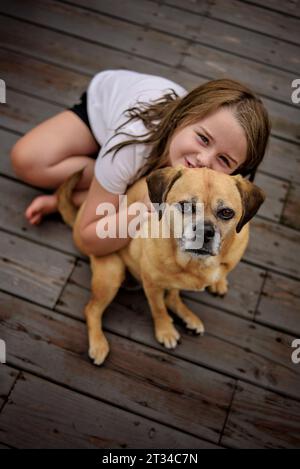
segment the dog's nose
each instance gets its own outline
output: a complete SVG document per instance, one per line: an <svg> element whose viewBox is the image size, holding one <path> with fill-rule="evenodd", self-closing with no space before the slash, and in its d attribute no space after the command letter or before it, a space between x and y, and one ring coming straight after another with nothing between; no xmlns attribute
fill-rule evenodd
<svg viewBox="0 0 300 469"><path fill-rule="evenodd" d="M204 242L206 243L213 239L215 235L215 231L214 227L210 224L205 224L204 229Z"/></svg>

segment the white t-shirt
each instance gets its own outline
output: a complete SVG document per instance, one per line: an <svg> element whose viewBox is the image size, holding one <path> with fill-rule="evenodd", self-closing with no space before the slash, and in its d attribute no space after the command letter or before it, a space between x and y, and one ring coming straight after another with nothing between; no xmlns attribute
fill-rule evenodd
<svg viewBox="0 0 300 469"><path fill-rule="evenodd" d="M101 146L95 165L95 176L98 182L108 191L115 194L124 194L128 185L132 184L136 179L136 175L143 165L151 150L151 146L143 144L131 144L118 151L113 158L114 150L103 156L105 152L116 144L132 138L121 134L108 141L115 133L116 128L128 120L129 116L124 115L124 111L136 105L138 101L147 102L157 99L172 89L180 96L184 96L188 92L179 85L167 79L161 77L123 70L107 70L97 74L90 82L87 92L87 108L89 120L94 136ZM148 131L140 119L135 119L118 130L137 137L144 134Z"/></svg>

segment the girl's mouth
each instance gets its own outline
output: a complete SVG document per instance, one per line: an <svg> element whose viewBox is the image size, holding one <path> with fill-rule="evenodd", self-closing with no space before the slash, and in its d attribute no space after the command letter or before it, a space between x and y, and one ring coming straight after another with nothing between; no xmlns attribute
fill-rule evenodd
<svg viewBox="0 0 300 469"><path fill-rule="evenodd" d="M195 168L196 166L191 163L188 159L188 158L185 157L184 160L185 158L185 165L190 168Z"/></svg>

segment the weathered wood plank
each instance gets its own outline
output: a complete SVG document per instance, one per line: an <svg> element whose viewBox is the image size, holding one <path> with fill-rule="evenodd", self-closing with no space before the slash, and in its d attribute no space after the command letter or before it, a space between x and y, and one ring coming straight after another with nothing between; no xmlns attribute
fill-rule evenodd
<svg viewBox="0 0 300 469"><path fill-rule="evenodd" d="M3 64L4 71L2 75L6 83L11 87L33 95L41 97L59 106L68 106L77 100L90 81L90 77L81 73L75 72L50 65L36 59L17 53L0 49L0 59ZM20 87L20 76L22 76L22 84ZM9 95L6 101L9 102Z"/></svg>
<svg viewBox="0 0 300 469"><path fill-rule="evenodd" d="M183 4L180 0L165 0L165 4L178 7L180 10L185 9L201 15L206 15L221 22L225 21L241 28L245 28L248 34L250 27L251 31L262 33L260 46L263 46L264 41L269 39L269 36L273 36L279 43L279 40L300 44L300 40L299 33L300 23L298 18L280 14L282 13L263 8L267 5L265 1L260 5L259 3L243 2L236 0L228 0L225 2L222 0L214 0L213 2L188 0ZM285 2L283 7L283 13L288 13L290 4L294 4L291 9L291 15L296 16L297 12L296 8L297 0L295 1ZM275 7L279 5L279 1L275 1ZM295 57L295 61L299 64L299 60ZM250 38L253 38L253 34L250 34ZM181 16L181 12L178 12L179 16ZM249 22L249 18L254 19ZM233 37L232 42L236 41ZM75 0L76 3L81 0ZM266 37L265 33L269 34ZM268 46L271 43L267 42Z"/></svg>
<svg viewBox="0 0 300 469"><path fill-rule="evenodd" d="M265 201L257 213L261 216L273 221L279 222L289 187L289 183L281 181L273 177L258 173L257 174L255 180L255 184L264 190L266 197Z"/></svg>
<svg viewBox="0 0 300 469"><path fill-rule="evenodd" d="M181 66L187 73L197 73L214 79L230 77L249 85L259 93L270 98L277 97L275 98L291 105L291 98L292 90L291 86L296 74L276 69L276 71L259 63L235 56L229 53L195 43L192 43L185 52Z"/></svg>
<svg viewBox="0 0 300 469"><path fill-rule="evenodd" d="M17 0L13 6L4 0L1 4L1 12L7 13L15 15L19 18L26 19L47 27L53 27L66 33L78 35L80 29L80 36L83 38L106 44L117 49L136 54L163 62L175 67L179 65L181 56L188 44L187 39L180 39L162 32L157 31L117 19L87 11L75 6L47 0L39 0L35 1L29 0L25 9L23 2Z"/></svg>
<svg viewBox="0 0 300 469"><path fill-rule="evenodd" d="M3 405L5 402L18 376L19 372L8 366L8 365L0 363L0 413L1 413ZM0 337L3 341L3 339L0 333Z"/></svg>
<svg viewBox="0 0 300 469"><path fill-rule="evenodd" d="M35 37L39 37L35 41L32 37L33 31L29 32L28 28L37 28L33 26L21 23L20 27L7 34L3 39L10 47L20 49L25 48L24 52L27 52L28 48L34 52L31 53L40 56L41 48L47 51L48 60L59 62L65 65L67 64L72 68L79 67L87 73L93 74L102 69L111 68L115 68L116 62L119 68L128 68L147 73L158 74L171 79L185 87L190 89L204 82L209 78L214 78L214 76L204 78L199 75L188 73L178 68L174 69L163 64L152 63L144 59L109 49L109 54L107 48L94 44L88 44L84 41L62 35L52 31L49 33L46 29L38 28L42 32L38 33L35 29ZM273 134L281 137L288 138L296 142L300 142L300 109L264 98L263 100L271 116L273 127ZM40 41L39 34L46 39L44 41ZM63 44L59 52L59 43ZM30 41L32 45L30 49L29 45ZM97 64L101 63L101 69ZM28 37L31 38L28 44ZM283 87L286 89L286 82Z"/></svg>
<svg viewBox="0 0 300 469"><path fill-rule="evenodd" d="M300 369L295 371L292 366L290 357L292 352L291 345L293 337L254 323L192 300L185 298L183 302L203 320L206 332L203 338L194 337L175 319L179 333L182 335L182 343L172 354L228 375L248 381L254 384L298 398L300 391ZM114 301L108 308L104 318L104 325L106 329L119 335L150 345L159 350L163 349L154 339L151 315L148 304L143 292L135 292L130 294L121 289ZM82 318L84 307L90 295L88 290L81 288L69 281L60 299L57 304L56 309L72 317Z"/></svg>
<svg viewBox="0 0 300 469"><path fill-rule="evenodd" d="M152 28L191 40L237 54L265 64L270 64L296 72L300 70L300 63L297 45L278 40L277 31L284 32L288 30L288 38L294 37L293 42L300 43L299 34L300 22L296 19L287 19L280 15L275 15L267 21L265 10L244 5L240 2L210 2L197 2L197 7L202 10L202 15L196 15L190 12L188 2L176 4L180 9L171 7L170 2L159 3L151 1L125 0L122 5L116 0L108 2L91 0L74 0L72 3L85 8L91 8L93 12L103 13L127 21ZM255 25L249 28L249 10L253 15L257 10L260 16L255 19ZM256 23L261 22L262 33L268 31L268 35L263 35L256 33ZM241 28L243 20L247 20L246 29ZM238 16L239 22L235 26L234 16ZM279 20L279 24L271 23L272 19ZM269 37L274 34L275 38ZM214 19L216 15L218 22Z"/></svg>
<svg viewBox="0 0 300 469"><path fill-rule="evenodd" d="M255 61L233 55L229 53L210 47L194 43L190 45L187 40L182 39L139 26L110 17L97 14L76 7L47 0L42 0L29 3L18 2L13 7L19 17L33 20L31 10L34 3L34 20L39 23L68 33L77 35L80 27L80 37L99 42L99 31L101 31L101 42L125 52L130 52L152 60L158 61L172 67L178 67L180 63L184 70L190 73L194 73L211 78L219 78L230 75L234 78L243 81L263 95L272 98L275 90L277 99L291 105L291 88L286 86L286 82L290 84L295 77L295 72L288 72L277 69L275 74L273 69L263 63L257 64ZM195 30L199 30L199 19L193 15L196 21ZM5 0L1 10L6 11L7 6ZM12 9L8 1L8 13ZM257 56L257 44L253 48ZM210 39L217 36L213 33ZM287 52L281 56L288 56ZM211 25L207 29L211 31Z"/></svg>
<svg viewBox="0 0 300 469"><path fill-rule="evenodd" d="M43 59L62 66L68 65L69 69L80 72L85 75L93 75L98 71L106 69L116 68L117 63L118 68L131 69L135 69L144 73L160 74L164 75L163 70L169 71L170 76L173 76L173 81L180 81L176 78L178 74L184 77L183 81L188 83L188 76L176 69L168 67L163 64L157 64L141 57L137 57L129 53L119 51L97 43L87 41L79 37L65 35L64 32L50 30L35 24L24 22L20 19L5 17L5 21L0 31L0 37L4 45L11 50L27 54L30 49L30 56L39 59Z"/></svg>
<svg viewBox="0 0 300 469"><path fill-rule="evenodd" d="M186 300L184 301L204 322L206 333L205 337L197 343L197 338L189 337L186 345L183 337L182 345L178 350L178 354L217 370L249 381L255 384L261 385L273 390L281 391L289 395L299 397L300 393L300 369L296 370L292 367L291 358L292 349L291 345L293 337L230 315L194 301ZM129 306L140 313L149 307L142 300L135 297ZM124 295L122 291L115 300L124 305ZM288 380L291 385L286 385ZM109 314L106 320L110 320Z"/></svg>
<svg viewBox="0 0 300 469"><path fill-rule="evenodd" d="M267 172L271 175L285 179L288 181L294 181L300 184L300 157L299 146L290 142L285 141L275 137L271 137L269 143L264 159L260 167L260 169Z"/></svg>
<svg viewBox="0 0 300 469"><path fill-rule="evenodd" d="M35 197L43 193L41 191L20 183L0 177L0 217L3 227L11 232L28 240L36 242L78 257L85 258L77 249L73 242L71 228L64 224L59 215L46 216L40 225L32 225L28 223L24 215L25 210Z"/></svg>
<svg viewBox="0 0 300 469"><path fill-rule="evenodd" d="M69 279L69 281L77 287L82 288L89 290L90 290L91 286L91 272L90 265L88 259L86 260L88 261L83 261L79 260L76 264Z"/></svg>
<svg viewBox="0 0 300 469"><path fill-rule="evenodd" d="M282 214L281 223L293 229L300 230L300 185L292 183L288 192L288 197L287 197L283 212Z"/></svg>
<svg viewBox="0 0 300 469"><path fill-rule="evenodd" d="M229 407L234 385L233 380L162 352L111 334L106 334L112 346L110 355L102 368L92 366L87 357L87 346L86 327L84 323L1 293L0 297L1 334L7 342L9 350L9 362L23 369L37 373L45 378L49 378L80 392L85 393L160 422L217 443L226 418L226 412ZM124 307L121 314L127 311Z"/></svg>
<svg viewBox="0 0 300 469"><path fill-rule="evenodd" d="M269 99L264 98L263 101L270 115L272 126L272 134L275 136L289 139L294 142L300 144L300 124L299 126L300 118L300 107L295 105L294 107L286 106L281 103L273 101ZM286 116L282 114L282 112L287 113ZM286 127L290 125L290 129Z"/></svg>
<svg viewBox="0 0 300 469"><path fill-rule="evenodd" d="M248 384L238 382L237 388L230 413L221 442L226 445L239 449L262 448L289 448L298 449L300 444L300 403L264 390L259 389Z"/></svg>
<svg viewBox="0 0 300 469"><path fill-rule="evenodd" d="M10 151L12 147L21 136L17 134L5 129L5 130L0 128L0 146L1 158L0 173L7 176L16 178L11 163L10 156Z"/></svg>
<svg viewBox="0 0 300 469"><path fill-rule="evenodd" d="M250 242L243 259L253 262L259 266L272 269L280 273L287 274L300 279L300 253L299 249L300 241L300 233L287 227L268 221L262 220L258 218L254 218L251 222L250 237Z"/></svg>
<svg viewBox="0 0 300 469"><path fill-rule="evenodd" d="M282 329L295 336L300 337L300 282L288 278L284 276L268 272L260 300L255 318L257 321Z"/></svg>
<svg viewBox="0 0 300 469"><path fill-rule="evenodd" d="M14 91L8 88L7 91L7 103L1 106L1 125L13 131L22 133L26 132L41 122L64 110L64 107L53 104L49 102L45 102L32 96L25 95L22 93Z"/></svg>
<svg viewBox="0 0 300 469"><path fill-rule="evenodd" d="M9 404L0 417L0 430L4 442L19 448L53 448L57 449L64 448L74 449L87 448L158 448L184 448L188 447L203 448L212 448L213 445L145 418L111 406L106 403L82 395L28 374L24 373L18 382L9 400Z"/></svg>
<svg viewBox="0 0 300 469"><path fill-rule="evenodd" d="M299 1L297 0L289 0L283 3L278 2L278 0L264 0L264 5L265 7L274 11L280 12L291 15L295 17L300 18L299 9ZM248 2L252 4L254 3L255 5L255 1L250 1Z"/></svg>
<svg viewBox="0 0 300 469"><path fill-rule="evenodd" d="M28 57L18 52L4 51L0 49L0 59L5 70L2 75L4 80L12 87L42 98L64 107L70 106L76 102L81 94L87 87L91 78L86 74L66 70L60 66L50 64L46 64L42 61L35 58ZM22 84L18 78L21 75L23 77Z"/></svg>
<svg viewBox="0 0 300 469"><path fill-rule="evenodd" d="M74 258L58 252L47 247L41 246L13 235L0 231L0 274L1 288L11 293L49 307L54 306L74 266Z"/></svg>
<svg viewBox="0 0 300 469"><path fill-rule="evenodd" d="M264 270L249 265L243 262L242 262L228 275L229 289L227 294L224 298L216 297L205 291L203 292L194 292L182 291L183 297L189 298L215 307L223 309L249 319L253 319L257 303L264 280L265 272Z"/></svg>

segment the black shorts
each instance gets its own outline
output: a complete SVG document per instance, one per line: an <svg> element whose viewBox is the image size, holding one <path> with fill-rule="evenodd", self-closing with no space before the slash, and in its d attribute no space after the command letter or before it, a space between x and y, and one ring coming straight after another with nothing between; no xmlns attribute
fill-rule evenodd
<svg viewBox="0 0 300 469"><path fill-rule="evenodd" d="M80 102L67 109L73 112L87 125L91 132L93 132L92 131L88 117L87 108L87 93L86 91L81 95L80 100Z"/></svg>

